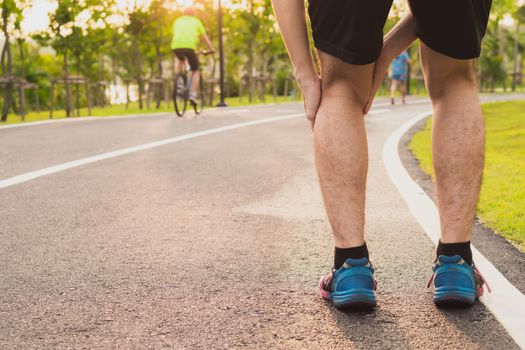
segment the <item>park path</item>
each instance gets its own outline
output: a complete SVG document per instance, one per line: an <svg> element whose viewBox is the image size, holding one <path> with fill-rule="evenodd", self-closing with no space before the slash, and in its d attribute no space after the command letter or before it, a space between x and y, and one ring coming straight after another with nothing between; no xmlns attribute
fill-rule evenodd
<svg viewBox="0 0 525 350"><path fill-rule="evenodd" d="M223 131L87 164L0 189L0 348L169 348L192 349L253 348L351 348L358 349L411 348L424 349L519 348L483 304L460 310L437 310L431 302L431 291L425 288L433 258L433 244L422 231L386 174L382 157L383 145L388 136L408 119L430 109L426 100L404 106L377 105L366 121L370 151L367 212L367 240L379 279L378 306L373 312L341 313L319 298L316 280L330 268L333 247L316 180L309 127L301 116L301 104L271 105L209 111L200 117L178 119L168 115L75 122L65 122L0 130L0 182L21 174L96 155L210 129L281 116L290 118Z"/></svg>

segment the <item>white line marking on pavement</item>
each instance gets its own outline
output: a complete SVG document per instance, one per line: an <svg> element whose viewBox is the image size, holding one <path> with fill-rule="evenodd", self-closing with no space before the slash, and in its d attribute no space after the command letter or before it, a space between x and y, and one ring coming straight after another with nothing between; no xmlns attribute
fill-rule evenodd
<svg viewBox="0 0 525 350"><path fill-rule="evenodd" d="M216 128L209 129L174 137L113 151L71 161L39 170L26 173L3 180L0 180L0 189L29 181L34 179L92 163L103 160L158 147L200 137L219 133L232 130L250 126L269 123L286 120L299 117L304 116L304 112L282 116L260 119L248 122L238 123Z"/></svg>
<svg viewBox="0 0 525 350"><path fill-rule="evenodd" d="M0 130L3 129L7 129L25 127L42 125L51 124L61 123L95 121L99 120L128 119L144 117L167 116L171 113L165 112L160 112L156 113L140 114L135 114L116 116L98 117L94 116L90 116L70 118L51 119L39 121L27 122L0 126Z"/></svg>
<svg viewBox="0 0 525 350"><path fill-rule="evenodd" d="M26 127L60 123L80 122L95 121L99 121L119 119L123 120L137 118L143 118L161 116L173 116L173 118L177 118L174 114L174 112L152 112L154 113L138 114L103 116L86 116L71 118L48 119L39 121L27 122L4 125L0 125L0 130L4 129L8 129ZM214 114L233 113L247 112L251 109L235 107L211 107L204 110L209 113L213 111ZM260 107L260 105L254 105L253 108Z"/></svg>
<svg viewBox="0 0 525 350"><path fill-rule="evenodd" d="M417 183L413 181L401 162L398 152L399 143L402 137L413 125L431 114L429 111L412 118L391 134L384 144L383 153L383 159L385 167L390 178L397 188L405 201L411 213L433 242L437 245L440 235L440 225L438 211L434 203ZM474 259L478 268L483 272L487 280L489 280L493 290L491 294L487 293L480 299L499 321L518 345L525 350L525 334L524 330L525 320L525 296L504 277L491 262L482 255L476 248L472 247Z"/></svg>
<svg viewBox="0 0 525 350"><path fill-rule="evenodd" d="M391 110L387 109L373 109L369 111L368 115L373 115L387 113L391 112Z"/></svg>
<svg viewBox="0 0 525 350"><path fill-rule="evenodd" d="M431 100L427 99L419 99L417 100L408 101L404 104L398 104L394 106L397 106L415 105L424 104L429 104ZM383 102L379 103L375 103L371 106L373 106L373 108L378 107L384 107L391 106L393 105L389 102Z"/></svg>

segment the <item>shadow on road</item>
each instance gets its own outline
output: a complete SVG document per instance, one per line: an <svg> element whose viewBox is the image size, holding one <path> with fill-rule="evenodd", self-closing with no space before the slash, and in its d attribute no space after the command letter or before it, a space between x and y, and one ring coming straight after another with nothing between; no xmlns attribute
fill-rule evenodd
<svg viewBox="0 0 525 350"><path fill-rule="evenodd" d="M383 349L390 348L395 345L395 348L402 349L411 348L408 336L399 325L395 315L379 306L373 309L363 310L349 310L341 311L329 305L331 314L334 319L337 326L345 336L352 344L352 348L361 349L381 348Z"/></svg>
<svg viewBox="0 0 525 350"><path fill-rule="evenodd" d="M493 317L488 309L480 302L476 302L472 307L442 307L438 308L439 311L449 323L453 325L465 336L469 338L472 343L477 344L481 348L486 348L488 344L492 344L499 343L500 349L520 349L514 342L510 341L506 342L506 340L510 340L508 337L502 338L495 342L494 336L491 332L487 332L487 328L491 328L491 324ZM498 323L497 327L501 327Z"/></svg>

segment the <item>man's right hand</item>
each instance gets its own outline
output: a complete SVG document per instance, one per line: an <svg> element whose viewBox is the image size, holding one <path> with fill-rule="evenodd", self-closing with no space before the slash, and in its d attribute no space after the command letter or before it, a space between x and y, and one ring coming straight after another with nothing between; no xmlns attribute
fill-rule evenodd
<svg viewBox="0 0 525 350"><path fill-rule="evenodd" d="M371 107L376 94L380 87L388 70L391 60L385 53L383 50L375 64L374 69L372 87L370 96L368 101L363 110L364 115L368 114Z"/></svg>
<svg viewBox="0 0 525 350"><path fill-rule="evenodd" d="M416 40L415 25L412 13L408 13L386 34L380 55L375 65L372 90L369 100L363 110L364 114L367 114L372 104L375 94L379 88L387 71L391 61L398 55L405 50Z"/></svg>
<svg viewBox="0 0 525 350"><path fill-rule="evenodd" d="M312 129L314 128L315 120L316 116L321 100L322 93L321 86L321 80L317 75L312 78L306 79L297 79L297 80L302 91L304 103L305 113L308 120L310 121Z"/></svg>

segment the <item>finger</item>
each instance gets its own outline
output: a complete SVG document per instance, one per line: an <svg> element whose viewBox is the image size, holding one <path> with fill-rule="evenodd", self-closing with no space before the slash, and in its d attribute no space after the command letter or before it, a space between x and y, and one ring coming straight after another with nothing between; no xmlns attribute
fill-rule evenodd
<svg viewBox="0 0 525 350"><path fill-rule="evenodd" d="M313 117L309 116L311 117L308 117L308 121L309 120L312 131L314 130L315 120L315 116Z"/></svg>
<svg viewBox="0 0 525 350"><path fill-rule="evenodd" d="M365 114L366 116L371 108L371 104L372 106L373 99L370 99L365 106L363 110L364 116Z"/></svg>

